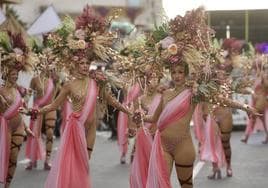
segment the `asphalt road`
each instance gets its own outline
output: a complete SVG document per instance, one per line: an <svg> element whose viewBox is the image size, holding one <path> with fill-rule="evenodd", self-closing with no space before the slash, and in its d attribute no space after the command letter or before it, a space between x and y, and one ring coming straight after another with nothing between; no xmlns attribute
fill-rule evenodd
<svg viewBox="0 0 268 188"><path fill-rule="evenodd" d="M215 188L213 187L221 188L268 188L268 145L261 144L262 139L264 139L264 134L260 132L252 135L247 145L239 142L243 132L234 132L231 139L233 154L233 172L234 176L227 179L225 169L222 169L223 179L219 180L208 180L207 176L211 171L211 164L201 162L196 160L194 171L194 188ZM129 164L123 165L119 164L119 154L116 141L108 141L109 132L99 132L97 137L96 144L90 166L93 188L128 188L129 186L128 182L129 176ZM11 188L43 188L48 172L43 170L43 162L38 162L38 168L31 171L25 171L24 168L27 162L24 158L24 148L21 149L16 174L12 183ZM180 187L176 179L175 171L171 176L173 187ZM56 139L54 144L53 155L55 154L60 139Z"/></svg>

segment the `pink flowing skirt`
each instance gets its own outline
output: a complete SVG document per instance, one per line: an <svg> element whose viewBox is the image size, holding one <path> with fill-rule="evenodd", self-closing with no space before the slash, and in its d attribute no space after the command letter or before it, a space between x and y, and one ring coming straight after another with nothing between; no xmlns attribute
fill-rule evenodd
<svg viewBox="0 0 268 188"><path fill-rule="evenodd" d="M55 158L53 161L52 168L49 174L45 184L45 188L91 188L91 183L90 178L88 156L86 140L84 126L80 124L78 120L72 115L68 123L65 128L63 136L60 144L59 149Z"/></svg>

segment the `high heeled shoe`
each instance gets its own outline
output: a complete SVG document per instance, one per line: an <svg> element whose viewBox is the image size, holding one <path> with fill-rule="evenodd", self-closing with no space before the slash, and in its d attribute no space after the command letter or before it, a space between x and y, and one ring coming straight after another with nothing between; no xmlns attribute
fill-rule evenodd
<svg viewBox="0 0 268 188"><path fill-rule="evenodd" d="M210 175L206 177L211 180L220 179L222 178L221 174L221 170L219 169L217 169L212 171L214 172Z"/></svg>
<svg viewBox="0 0 268 188"><path fill-rule="evenodd" d="M47 162L45 162L44 165L44 170L50 170L51 168L51 164Z"/></svg>
<svg viewBox="0 0 268 188"><path fill-rule="evenodd" d="M126 157L125 156L121 156L120 161L121 164L125 164L126 162Z"/></svg>
<svg viewBox="0 0 268 188"><path fill-rule="evenodd" d="M35 161L36 162L31 162L31 160L25 168L25 170L32 170L33 168L37 168L37 162Z"/></svg>
<svg viewBox="0 0 268 188"><path fill-rule="evenodd" d="M231 168L227 168L226 175L227 173L227 177L232 177L233 175L232 169Z"/></svg>
<svg viewBox="0 0 268 188"><path fill-rule="evenodd" d="M240 141L246 144L247 144L248 139L249 138L245 137L240 140Z"/></svg>

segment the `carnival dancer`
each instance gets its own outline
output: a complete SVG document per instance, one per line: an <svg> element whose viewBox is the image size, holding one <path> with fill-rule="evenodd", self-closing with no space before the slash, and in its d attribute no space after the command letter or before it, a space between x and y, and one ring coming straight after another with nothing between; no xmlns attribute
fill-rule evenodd
<svg viewBox="0 0 268 188"><path fill-rule="evenodd" d="M126 81L126 84L129 78L132 78L130 83L124 85L122 89L123 94L124 98L123 103L124 104L130 107L133 107L133 104L137 102L138 97L142 94L144 82L143 74L139 75L135 69L136 68L129 68L134 71L133 72L126 70L128 66L122 65L117 68L122 69L125 71L123 72L121 71L121 76L120 74L121 79ZM133 127L132 125L133 123L131 119L129 119L128 115L122 112L118 112L117 125L117 133L118 143L120 154L120 163L125 165L126 161L126 157L128 149L129 140L128 139L129 135L130 137L134 136L135 132L131 132L132 129L128 129L129 127ZM133 44L130 44L122 49L120 53L121 55L126 56L129 58L130 62L136 62L133 64L137 64L137 58L141 53L136 54L132 53L132 49L130 48L136 47L135 41ZM131 163L133 159L133 155L135 151L135 145L134 145L131 152L131 157L130 161Z"/></svg>
<svg viewBox="0 0 268 188"><path fill-rule="evenodd" d="M121 164L125 164L126 162L126 156L128 149L128 130L129 124L130 124L128 115L122 112L119 112L118 114L117 127L117 133L119 149L121 154L120 161ZM123 102L124 106L125 105L131 106L135 100L139 97L141 93L140 85L137 81L134 85L129 88L126 96Z"/></svg>
<svg viewBox="0 0 268 188"><path fill-rule="evenodd" d="M267 106L263 107L261 107L262 102L266 102L266 100L264 99L267 95L266 86L265 87L264 82L267 72L267 65L265 64L267 57L265 53L265 49L264 49L267 44L263 43L265 44L258 44L255 46L255 50L256 54L255 55L252 73L253 77L254 75L254 80L253 89L251 92L251 106L256 106L257 103L258 105L257 109L259 109L264 112L264 117L252 117L248 119L246 128L244 138L241 139L242 142L247 143L249 137L253 132L255 130L264 130L264 131L266 135L266 139L262 142L265 143L263 144L268 143L267 130ZM261 109L264 108L266 109Z"/></svg>
<svg viewBox="0 0 268 188"><path fill-rule="evenodd" d="M28 112L22 109L22 113L28 113L35 117L38 114L44 114L54 110L65 101L69 99L72 108L72 112L69 116L63 133L61 142L55 158L52 167L45 184L45 188L64 188L83 187L87 188L91 187L91 182L89 174L89 161L93 150L96 134L96 107L97 97L99 96L101 100L105 100L112 105L125 112L129 113L127 109L119 103L111 96L109 91L102 84L100 77L102 75L97 75L98 83L89 76L89 66L93 60L106 60L109 48L111 44L111 35L106 30L105 22L102 18L97 16L88 5L83 11L82 15L77 18L75 31L68 26L73 25L71 18L67 19L62 27L48 37L52 45L54 51L62 60L61 62L63 67L68 70L73 70L72 79L63 86L57 98L52 103L37 110L33 109ZM60 38L61 40L56 40Z"/></svg>
<svg viewBox="0 0 268 188"><path fill-rule="evenodd" d="M205 103L203 106L203 117L206 116L206 121L203 127L205 131L204 141L201 146L201 150L200 159L206 161L212 162L213 170L212 168L213 173L207 177L210 179L221 179L221 172L220 168L226 166L226 171L227 177L232 177L231 158L231 144L230 142L232 129L233 127L232 111L230 107L224 106L210 105L212 104ZM227 70L220 70L219 67L217 71L217 76L218 81L221 85L221 87L227 88L231 86L231 81L226 74L227 74ZM231 98L231 91L225 97Z"/></svg>
<svg viewBox="0 0 268 188"><path fill-rule="evenodd" d="M4 81L4 85L0 89L0 108L1 112L0 117L1 121L0 132L0 183L4 184L5 188L9 187L13 177L16 169L17 159L19 151L24 139L24 130L29 133L33 136L32 132L25 125L21 116L18 112L19 108L23 106L23 101L17 86L18 73L21 71L27 71L31 67L28 60L28 49L23 38L21 34L13 34L4 32L0 32L0 38L1 70L2 78Z"/></svg>
<svg viewBox="0 0 268 188"><path fill-rule="evenodd" d="M27 139L25 152L26 158L31 159L25 170L32 170L33 166L35 169L37 166L37 161L45 159L44 166L44 170L51 170L50 159L53 143L53 136L56 118L56 111L53 111L43 115L38 115L37 119L30 121L30 128L34 133L36 137ZM38 55L40 59L39 64L35 64L35 70L36 76L31 79L30 88L34 91L34 95L33 108L40 108L52 102L52 101L56 94L56 89L53 77L53 70L55 63L55 57L51 54L51 50L43 48L42 52ZM42 127L43 123L45 127L46 141L46 150L44 150L42 139Z"/></svg>
<svg viewBox="0 0 268 188"><path fill-rule="evenodd" d="M222 106L218 106L204 105L208 106L210 110L206 110L208 115L206 125L204 128L207 134L205 139L206 141L202 146L201 160L211 161L213 168L213 173L207 177L210 179L221 179L221 174L220 167L226 166L226 171L227 177L232 177L231 157L232 153L230 140L233 127L232 111L230 107ZM249 68L247 62L248 58L247 58L242 54L243 48L246 45L244 41L238 40L233 38L224 40L222 47L226 52L225 61L217 66L217 73L216 77L221 84L221 87L233 87L228 90L232 90L237 93L246 94L250 93L245 89L248 87L249 83L242 79L241 77L246 77ZM230 91L228 95L231 99L232 96Z"/></svg>
<svg viewBox="0 0 268 188"><path fill-rule="evenodd" d="M193 187L192 179L193 171L193 165L195 158L195 152L190 133L190 123L196 102L204 101L220 105L226 105L257 113L254 109L226 98L223 91L218 92L219 87L212 77L208 76L212 70L210 65L218 61L218 55L210 45L210 35L211 31L207 26L204 19L205 17L203 8L199 8L189 12L183 17L179 16L169 22L169 29L166 35L161 36L168 36L160 42L162 50L167 46L167 50L160 53L167 59L172 79L174 83L175 87L163 93L163 99L160 108L154 114L160 114L157 123L158 130L156 132L152 148L148 173L147 188L171 188L170 176L174 161L175 163L177 176L182 188ZM139 122L142 118L138 112L134 117L135 122ZM155 116L145 116L143 120L148 121L155 119ZM209 56L209 61L204 57Z"/></svg>
<svg viewBox="0 0 268 188"><path fill-rule="evenodd" d="M144 123L137 131L136 135L135 146L135 151L133 155L133 161L131 165L130 176L130 188L145 188L146 186L148 171L151 149L153 141L153 136L156 130L156 123ZM141 108L140 110L146 111L148 115L153 115L156 110L159 106L161 99L161 94L157 90L161 76L162 76L161 69L157 72L157 66L151 65L147 65L145 69L146 79L146 88L145 92L138 101L137 108Z"/></svg>
<svg viewBox="0 0 268 188"><path fill-rule="evenodd" d="M206 103L202 103L204 104L199 104L197 105L202 105L202 112L204 120L202 121L205 121L203 127L203 134L204 132L202 143L200 147L200 160L204 161L208 161L212 163L213 169L213 173L207 177L210 179L221 179L221 172L220 168L226 166L226 155L224 151L225 151L223 146L224 142L222 142L222 137L221 130L220 126L217 121L217 116L216 118L215 113L216 109L212 107L214 106L213 105ZM228 175L228 170L227 172L227 177Z"/></svg>
<svg viewBox="0 0 268 188"><path fill-rule="evenodd" d="M261 119L262 123L266 136L265 141L264 139L263 144L267 144L268 142L268 138L267 123L267 113L268 113L267 109L268 103L267 105L268 81L268 74L267 69L268 71L267 67L266 69L262 75L261 78L261 82L256 88L252 98L252 106L257 109L259 113L263 113L265 115L261 117L259 117ZM250 135L252 134L254 130L254 126L258 117L255 116L250 116L248 121L247 124L244 136L245 137L241 139L242 142L247 143L248 140Z"/></svg>

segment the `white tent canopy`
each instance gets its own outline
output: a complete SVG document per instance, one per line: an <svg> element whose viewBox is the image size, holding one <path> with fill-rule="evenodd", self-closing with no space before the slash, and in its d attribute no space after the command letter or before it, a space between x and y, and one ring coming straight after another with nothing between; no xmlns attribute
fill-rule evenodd
<svg viewBox="0 0 268 188"><path fill-rule="evenodd" d="M171 0L163 0L163 6L168 17L172 18L179 14L184 15L186 11L196 8L200 6L204 6L207 10L247 10L264 9L268 9L268 1L260 0L253 0L255 1L249 0L238 1L232 0L186 0L188 1L182 0L175 0L177 1Z"/></svg>
<svg viewBox="0 0 268 188"><path fill-rule="evenodd" d="M53 30L58 27L61 23L61 21L53 6L49 6L36 20L32 25L27 31L28 34L31 35L40 35L40 34L49 32Z"/></svg>
<svg viewBox="0 0 268 188"><path fill-rule="evenodd" d="M0 8L0 26L6 19L6 17Z"/></svg>

